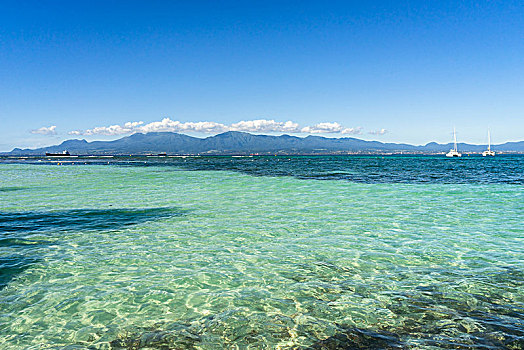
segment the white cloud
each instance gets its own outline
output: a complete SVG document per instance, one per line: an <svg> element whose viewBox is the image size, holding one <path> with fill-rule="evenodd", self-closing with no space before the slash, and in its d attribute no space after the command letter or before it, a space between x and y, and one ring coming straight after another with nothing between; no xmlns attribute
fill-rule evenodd
<svg viewBox="0 0 524 350"><path fill-rule="evenodd" d="M141 132L145 133L150 132L163 132L167 131L172 132L190 132L213 133L218 133L227 131L230 129L225 125L220 123L212 122L186 122L174 121L169 118L164 118L163 120L158 122L154 122L135 128L134 132Z"/></svg>
<svg viewBox="0 0 524 350"><path fill-rule="evenodd" d="M268 120L261 119L257 120L247 121L242 121L235 123L231 125L230 130L238 131L255 132L288 132L292 133L295 132L299 132L299 125L291 121L282 122L278 122L274 120Z"/></svg>
<svg viewBox="0 0 524 350"><path fill-rule="evenodd" d="M142 120L137 122L126 122L123 126L119 125L113 125L109 126L97 127L82 132L80 131L73 131L69 134L78 135L82 134L85 135L119 135L131 133L135 132L138 127L143 124Z"/></svg>
<svg viewBox="0 0 524 350"><path fill-rule="evenodd" d="M303 133L316 134L327 133L358 134L362 133L362 127L351 128L347 128L336 122L331 123L329 122L320 123L313 126L300 127L298 123L291 121L282 122L273 120L260 119L254 120L246 120L228 125L220 123L207 121L195 122L182 122L165 118L161 119L163 120L145 124L141 121L133 122L128 122L123 125L114 125L97 127L83 131L75 130L69 132L70 135L120 135L136 133L161 132L189 132L213 134L229 131L237 131L263 133L281 132L286 133Z"/></svg>
<svg viewBox="0 0 524 350"><path fill-rule="evenodd" d="M308 126L301 129L301 132L304 133L318 134L323 133L331 133L352 134L362 134L362 127L348 128L344 127L340 124L336 122L330 123L329 121L324 123L320 123L313 126Z"/></svg>
<svg viewBox="0 0 524 350"><path fill-rule="evenodd" d="M38 129L31 130L31 133L34 134L51 135L55 135L56 133L55 128L56 130L56 126L54 125L52 126L46 127L42 127Z"/></svg>
<svg viewBox="0 0 524 350"><path fill-rule="evenodd" d="M341 131L342 134L352 134L357 135L362 134L362 129L361 127L357 127L355 128L346 128Z"/></svg>
<svg viewBox="0 0 524 350"><path fill-rule="evenodd" d="M73 135L118 135L129 134L139 132L143 133L154 132L190 132L217 133L230 130L226 125L214 122L186 122L174 121L169 118L165 118L160 121L145 124L141 121L133 122L128 122L123 125L114 125L97 127L83 131L74 130L69 133Z"/></svg>
<svg viewBox="0 0 524 350"><path fill-rule="evenodd" d="M325 122L323 123L319 123L313 126L308 126L301 129L302 134L303 133L309 133L313 134L320 133L341 133L345 128L340 124L336 122L331 123L329 122Z"/></svg>
<svg viewBox="0 0 524 350"><path fill-rule="evenodd" d="M389 130L387 130L383 128L378 130L373 131L369 131L368 133L374 135L383 135L389 132L387 131Z"/></svg>

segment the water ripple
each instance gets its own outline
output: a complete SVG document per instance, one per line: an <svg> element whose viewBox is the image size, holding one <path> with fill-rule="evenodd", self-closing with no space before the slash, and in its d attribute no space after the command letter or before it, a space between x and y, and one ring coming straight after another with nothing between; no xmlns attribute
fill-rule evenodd
<svg viewBox="0 0 524 350"><path fill-rule="evenodd" d="M0 164L2 187L20 186L27 190L0 192L0 261L4 286L0 291L0 348L183 349L275 349L416 348L522 349L524 334L524 190L520 184L507 182L512 160L500 168L502 182L491 182L486 172L460 183L443 183L447 167L474 166L476 160L453 163L437 160L426 177L411 169L408 183L402 169L392 170L391 180L381 180L380 159L372 159L368 184L355 181L321 181L301 175L322 173L330 177L359 176L357 169L329 169L331 162L347 162L346 158L308 159L296 176L250 176L264 173L269 168L255 161L252 170L244 171L249 165L234 161L232 166L214 166L231 160L202 158L199 162L212 164L216 172L173 165L121 166L92 165L75 166ZM295 160L263 158L276 169L272 174L289 174ZM412 169L427 160L414 159ZM326 162L318 168L314 162Z"/></svg>

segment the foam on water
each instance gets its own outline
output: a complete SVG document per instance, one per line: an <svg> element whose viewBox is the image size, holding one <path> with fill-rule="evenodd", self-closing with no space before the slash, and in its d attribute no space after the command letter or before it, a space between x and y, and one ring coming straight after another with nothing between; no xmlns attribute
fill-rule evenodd
<svg viewBox="0 0 524 350"><path fill-rule="evenodd" d="M10 349L75 346L79 348L183 348L218 349L234 346L241 348L369 348L438 347L521 348L524 341L524 188L518 183L412 183L321 181L291 177L250 176L243 171L182 170L188 167L91 165L58 167L46 165L2 164L0 168L0 188L18 188L0 192L0 284L0 348ZM277 173L291 171L283 166ZM245 162L250 158L239 158L234 161Z"/></svg>

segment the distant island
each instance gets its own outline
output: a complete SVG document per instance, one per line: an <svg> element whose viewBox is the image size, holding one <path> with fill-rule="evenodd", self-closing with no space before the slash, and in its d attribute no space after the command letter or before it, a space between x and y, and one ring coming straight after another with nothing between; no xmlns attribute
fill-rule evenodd
<svg viewBox="0 0 524 350"><path fill-rule="evenodd" d="M25 149L15 148L10 152L0 153L0 155L17 156L42 156L48 153L59 153L67 150L70 154L79 155L148 155L152 154L189 155L272 154L286 154L290 155L313 154L437 154L449 151L453 144L440 144L433 142L421 146L373 141L367 141L351 137L339 138L329 138L317 136L298 137L287 135L276 136L268 135L256 135L244 132L231 131L205 138L199 138L172 132L153 132L144 134L138 133L112 141L90 141L74 139L65 141L59 145L34 149ZM512 153L524 153L524 140L491 146L495 152ZM458 147L461 152L472 153L482 153L488 146L459 143Z"/></svg>

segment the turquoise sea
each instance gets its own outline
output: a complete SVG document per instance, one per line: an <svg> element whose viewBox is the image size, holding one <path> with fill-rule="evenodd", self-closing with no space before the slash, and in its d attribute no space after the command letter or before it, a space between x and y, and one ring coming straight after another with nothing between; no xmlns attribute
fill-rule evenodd
<svg viewBox="0 0 524 350"><path fill-rule="evenodd" d="M72 158L67 160L0 158L0 349L352 349L356 348L423 349L453 348L476 349L524 349L524 156L503 156L486 159L474 156L451 160L441 156L163 157Z"/></svg>

